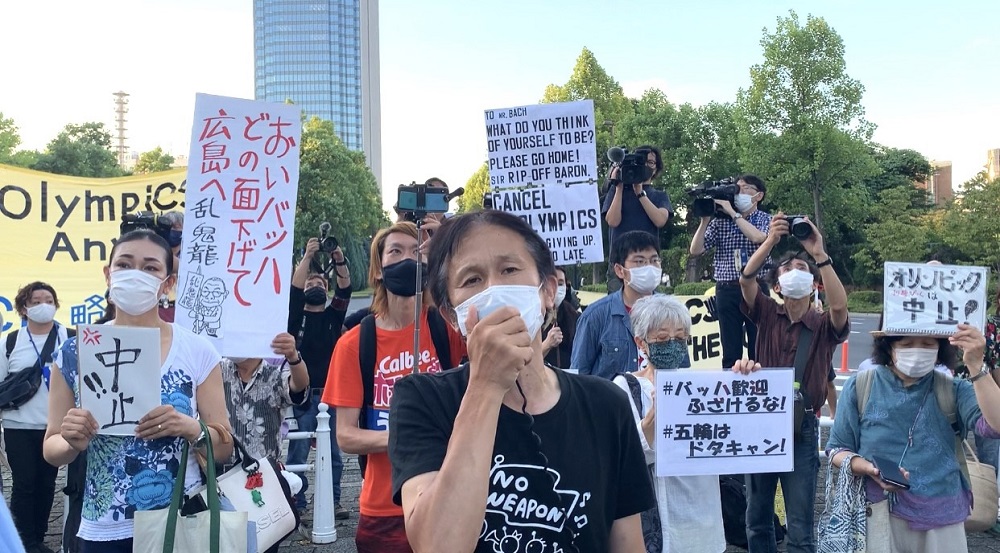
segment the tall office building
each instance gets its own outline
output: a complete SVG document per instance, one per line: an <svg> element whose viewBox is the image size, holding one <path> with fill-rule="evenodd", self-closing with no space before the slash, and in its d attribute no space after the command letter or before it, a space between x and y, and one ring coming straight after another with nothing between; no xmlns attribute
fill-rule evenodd
<svg viewBox="0 0 1000 553"><path fill-rule="evenodd" d="M987 177L990 182L1000 177L1000 148L996 149L990 149L987 153L987 163L986 165Z"/></svg>
<svg viewBox="0 0 1000 553"><path fill-rule="evenodd" d="M924 189L927 193L927 200L929 204L936 205L940 205L955 195L952 186L952 161L931 161L932 172L926 182L921 182L915 183L918 187Z"/></svg>
<svg viewBox="0 0 1000 553"><path fill-rule="evenodd" d="M279 103L289 100L300 106L307 117L316 116L333 122L335 131L349 149L363 151L377 180L381 185L381 158L378 26L378 0L254 0L255 99Z"/></svg>

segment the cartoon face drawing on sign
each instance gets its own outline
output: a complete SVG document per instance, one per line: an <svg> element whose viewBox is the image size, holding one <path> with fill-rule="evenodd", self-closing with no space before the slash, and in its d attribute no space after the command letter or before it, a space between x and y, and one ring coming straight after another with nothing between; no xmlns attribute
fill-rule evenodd
<svg viewBox="0 0 1000 553"><path fill-rule="evenodd" d="M191 315L194 320L193 332L200 334L205 333L212 337L221 337L219 330L221 325L224 301L228 295L225 283L221 278L213 277L205 280L201 285L197 302L191 310Z"/></svg>

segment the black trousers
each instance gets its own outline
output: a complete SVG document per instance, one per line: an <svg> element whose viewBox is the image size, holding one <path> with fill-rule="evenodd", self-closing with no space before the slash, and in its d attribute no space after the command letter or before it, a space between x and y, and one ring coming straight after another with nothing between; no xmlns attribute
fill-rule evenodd
<svg viewBox="0 0 1000 553"><path fill-rule="evenodd" d="M5 428L4 432L7 457L11 468L12 488L10 508L16 528L25 546L29 547L42 543L48 529L49 520L55 492L55 483L58 469L44 460L42 453L42 446L45 430L34 430Z"/></svg>
<svg viewBox="0 0 1000 553"><path fill-rule="evenodd" d="M742 312L740 308L743 300L741 289L738 285L718 285L716 289L717 309L720 328L720 336L723 352L722 367L728 369L738 360L744 358L743 354L744 338L746 339L747 349L746 359L755 359L755 344L757 336L757 328Z"/></svg>

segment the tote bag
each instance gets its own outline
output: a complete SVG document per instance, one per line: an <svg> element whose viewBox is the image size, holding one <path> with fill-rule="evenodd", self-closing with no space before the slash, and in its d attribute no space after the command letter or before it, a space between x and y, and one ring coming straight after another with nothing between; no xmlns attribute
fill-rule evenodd
<svg viewBox="0 0 1000 553"><path fill-rule="evenodd" d="M208 510L189 516L181 516L179 513L184 495L184 485L189 449L189 445L185 442L169 508L150 511L137 511L134 516L134 530L133 553L192 553L196 552L219 553L247 553L247 512L222 512L217 487L216 471L214 462L206 463L207 484L208 488L207 498ZM214 460L214 454L210 437L207 441L207 459ZM208 428L200 422L203 433L209 437Z"/></svg>

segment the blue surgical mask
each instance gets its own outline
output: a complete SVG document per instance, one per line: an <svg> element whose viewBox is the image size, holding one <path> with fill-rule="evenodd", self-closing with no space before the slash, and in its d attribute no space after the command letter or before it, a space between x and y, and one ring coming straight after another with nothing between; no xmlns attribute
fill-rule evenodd
<svg viewBox="0 0 1000 553"><path fill-rule="evenodd" d="M168 240L168 244L171 248L181 246L183 231L181 230L171 229L169 233Z"/></svg>
<svg viewBox="0 0 1000 553"><path fill-rule="evenodd" d="M687 344L685 340L679 339L671 339L666 341L654 342L647 342L648 360L655 369L672 370L679 368L683 362L687 353Z"/></svg>

